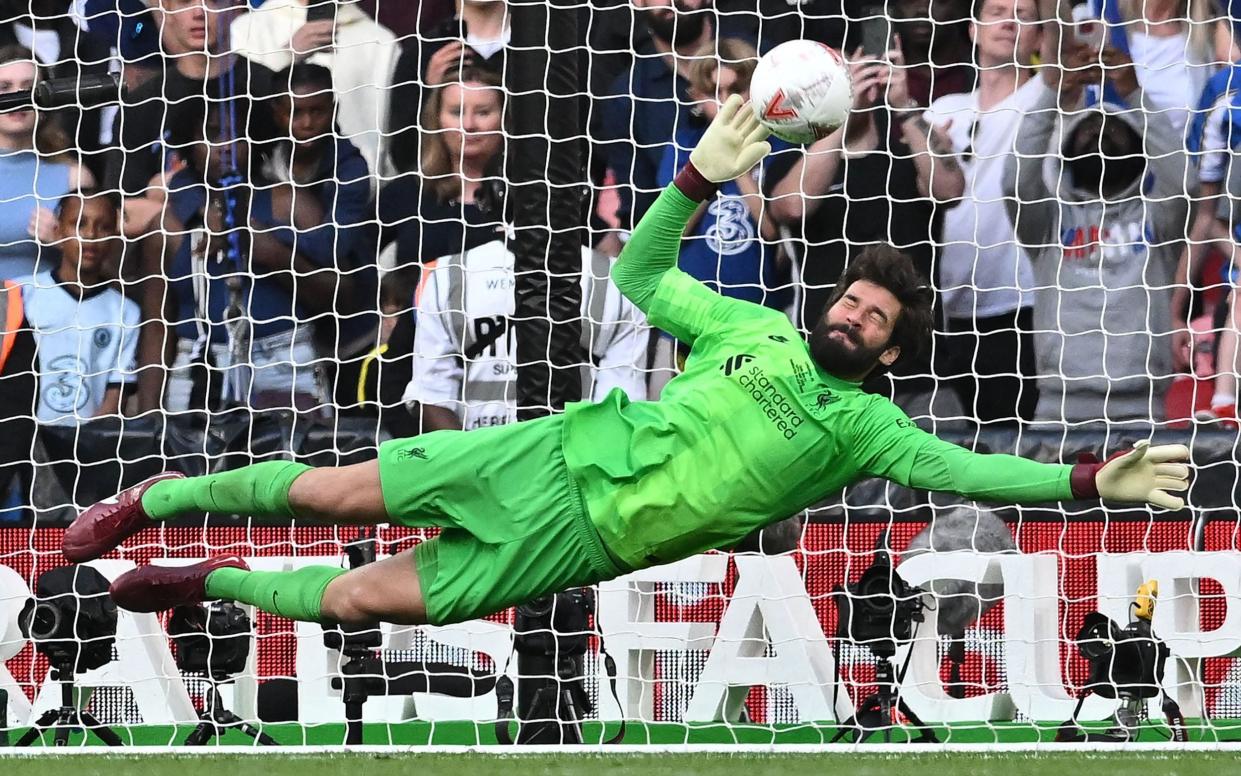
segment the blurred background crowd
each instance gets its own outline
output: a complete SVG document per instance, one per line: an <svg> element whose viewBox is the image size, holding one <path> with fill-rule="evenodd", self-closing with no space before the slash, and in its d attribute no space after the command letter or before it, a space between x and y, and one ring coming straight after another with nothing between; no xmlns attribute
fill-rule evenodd
<svg viewBox="0 0 1241 776"><path fill-rule="evenodd" d="M1238 11L1216 0L1095 0L1093 4L1030 0L598 0L580 7L580 103L591 196L583 249L583 337L590 359L587 398L621 385L634 399L656 398L685 353L616 292L606 274L638 219L671 180L724 98L746 93L758 56L784 40L808 37L844 51L854 80L854 113L844 128L804 148L776 141L774 154L702 206L687 229L680 266L719 292L778 308L809 329L850 258L877 241L910 253L938 294L937 330L931 354L874 381L917 419L1001 426L1044 423L1135 428L1176 421L1235 426L1238 315L1233 290L1241 176L1231 163L1241 135ZM77 426L104 416L286 409L308 419L370 416L392 435L511 422L513 414L512 256L505 242L506 53L511 37L509 9L503 0L251 0L5 0L0 3L0 93L27 90L44 79L117 72L125 87L119 106L0 113L0 276L5 280L0 413L11 422Z"/></svg>

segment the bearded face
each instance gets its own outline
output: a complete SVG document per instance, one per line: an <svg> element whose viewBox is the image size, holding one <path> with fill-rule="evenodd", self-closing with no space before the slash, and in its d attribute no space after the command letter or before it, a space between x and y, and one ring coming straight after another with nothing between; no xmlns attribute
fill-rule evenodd
<svg viewBox="0 0 1241 776"><path fill-rule="evenodd" d="M665 0L648 0L645 10L645 17L652 34L657 38L674 47L681 46L692 42L700 37L713 11L712 0L674 0L670 3Z"/></svg>
<svg viewBox="0 0 1241 776"><path fill-rule="evenodd" d="M888 349L888 342L869 346L863 341L861 332L844 323L828 323L826 319L821 319L810 334L809 342L812 356L816 362L825 372L844 379L851 379L855 376L868 373L879 363L880 356Z"/></svg>

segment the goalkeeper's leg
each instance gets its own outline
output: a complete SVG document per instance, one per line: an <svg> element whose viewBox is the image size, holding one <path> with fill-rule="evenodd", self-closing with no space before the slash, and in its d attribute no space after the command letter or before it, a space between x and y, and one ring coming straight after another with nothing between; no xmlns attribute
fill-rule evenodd
<svg viewBox="0 0 1241 776"><path fill-rule="evenodd" d="M222 473L189 478L169 472L139 484L84 511L63 535L63 554L75 564L98 558L141 530L157 522L187 514L207 512L269 518L309 518L331 523L370 525L387 521L378 462L373 460L349 466L313 468L299 463L284 461L265 462Z"/></svg>
<svg viewBox="0 0 1241 776"><path fill-rule="evenodd" d="M177 567L146 565L121 575L111 586L111 597L121 608L138 612L159 612L181 605L216 599L225 599L253 605L262 611L300 621L363 624L381 621L399 624L424 624L428 618L413 550L409 550L350 571L331 566L308 566L293 571L271 572L251 572L239 558L215 558L188 566Z"/></svg>

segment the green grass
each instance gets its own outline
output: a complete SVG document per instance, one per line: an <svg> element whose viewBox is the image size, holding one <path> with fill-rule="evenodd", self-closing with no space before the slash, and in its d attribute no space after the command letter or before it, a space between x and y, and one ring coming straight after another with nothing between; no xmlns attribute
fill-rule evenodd
<svg viewBox="0 0 1241 776"><path fill-rule="evenodd" d="M292 776L480 776L491 774L507 776L645 776L664 773L679 776L829 776L1130 776L1226 776L1241 770L1241 753L1211 753L1189 752L1182 754L991 754L930 754L921 756L843 755L593 755L537 756L427 755L414 754L262 757L230 756L198 757L166 756L143 758L102 756L25 760L0 760L0 772L8 776L211 776L223 775Z"/></svg>

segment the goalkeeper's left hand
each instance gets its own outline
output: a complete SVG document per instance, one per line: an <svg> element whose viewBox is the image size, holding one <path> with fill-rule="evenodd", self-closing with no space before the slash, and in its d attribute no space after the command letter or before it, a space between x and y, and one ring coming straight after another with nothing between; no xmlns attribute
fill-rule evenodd
<svg viewBox="0 0 1241 776"><path fill-rule="evenodd" d="M690 163L707 181L717 184L733 180L750 170L772 150L766 139L771 133L758 120L749 104L744 102L739 95L731 95L723 105L690 155Z"/></svg>
<svg viewBox="0 0 1241 776"><path fill-rule="evenodd" d="M1163 445L1151 447L1147 441L1137 443L1131 451L1113 456L1105 462L1090 461L1076 464L1071 477L1074 494L1081 498L1100 497L1111 502L1146 503L1169 510L1179 510L1185 506L1184 499L1171 493L1187 491L1189 484L1189 449L1184 445Z"/></svg>

